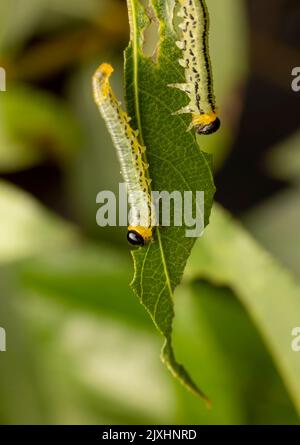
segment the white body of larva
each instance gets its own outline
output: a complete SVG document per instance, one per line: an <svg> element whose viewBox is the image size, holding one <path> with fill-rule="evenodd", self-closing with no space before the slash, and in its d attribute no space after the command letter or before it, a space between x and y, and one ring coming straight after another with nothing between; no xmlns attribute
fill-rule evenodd
<svg viewBox="0 0 300 445"><path fill-rule="evenodd" d="M150 185L150 180L147 175L147 170L148 166L143 159L143 155L145 148L138 142L138 131L133 130L130 125L130 119L127 113L122 110L121 105L115 96L109 82L109 78L114 69L108 64L102 64L93 76L93 85L94 99L105 122L116 148L121 167L121 172L127 187L128 196L131 209L129 233L131 231L137 232L143 239L146 242L151 239L154 225L154 214L151 196Z"/></svg>
<svg viewBox="0 0 300 445"><path fill-rule="evenodd" d="M213 88L213 83L212 72L209 54L208 38L209 32L209 16L205 0L178 0L180 4L180 9L178 16L183 19L179 26L181 30L181 40L176 43L179 48L182 52L182 58L178 60L180 64L185 70L185 83L179 83L168 85L183 91L188 95L190 101L188 105L173 114L191 113L192 119L188 131L194 127L199 134L210 134L218 130L220 123L217 113Z"/></svg>

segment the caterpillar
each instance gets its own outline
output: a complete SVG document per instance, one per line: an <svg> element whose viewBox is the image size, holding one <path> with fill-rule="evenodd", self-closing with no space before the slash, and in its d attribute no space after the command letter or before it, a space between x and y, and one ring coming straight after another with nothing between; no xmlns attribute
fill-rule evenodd
<svg viewBox="0 0 300 445"><path fill-rule="evenodd" d="M103 63L96 71L93 77L93 87L94 99L106 124L116 148L121 168L121 172L127 187L128 198L131 209L130 216L130 223L128 227L127 238L130 244L137 246L143 246L152 239L155 222L154 209L152 202L150 187L151 180L147 176L148 165L143 158L146 148L139 143L137 130L133 130L129 123L131 119L125 111L121 108L121 104L117 99L110 85L109 79L113 71L113 66Z"/></svg>
<svg viewBox="0 0 300 445"><path fill-rule="evenodd" d="M185 83L180 83L170 84L169 86L185 92L188 96L190 100L189 104L173 114L177 114L192 113L192 122L186 131L190 131L194 127L197 134L208 135L215 132L219 129L221 124L217 112L213 87L212 71L209 53L209 45L208 41L209 33L209 15L205 0L178 0L180 4L180 8L178 15L182 20L179 26L182 31L181 36L181 40L175 43L182 52L182 59L179 59L179 64L185 68Z"/></svg>

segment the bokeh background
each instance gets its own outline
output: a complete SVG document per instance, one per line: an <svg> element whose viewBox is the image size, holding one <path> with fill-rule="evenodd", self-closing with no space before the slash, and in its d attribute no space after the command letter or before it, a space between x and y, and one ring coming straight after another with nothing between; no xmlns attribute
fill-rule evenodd
<svg viewBox="0 0 300 445"><path fill-rule="evenodd" d="M197 284L197 303L189 296L178 305L178 321L175 326L175 349L184 353L195 378L212 396L214 405L211 411L174 381L159 360L161 338L128 286L132 275L132 264L123 229L100 229L96 224L96 194L101 190L117 190L120 177L115 151L92 99L91 77L99 62L108 61L115 66L114 86L119 96L123 95L123 52L129 37L126 1L119 0L0 0L0 65L7 71L7 91L0 94L0 324L7 332L7 352L0 354L0 423L208 423L299 423L299 418L270 355L250 318L231 290L202 281ZM294 274L300 276L299 197L300 175L300 95L291 90L291 69L300 65L300 6L298 0L207 0L211 15L211 47L217 95L223 122L222 131L202 142L202 149L214 154L217 191L216 199L245 225L249 232ZM187 328L194 303L193 323L198 326L197 334Z"/></svg>

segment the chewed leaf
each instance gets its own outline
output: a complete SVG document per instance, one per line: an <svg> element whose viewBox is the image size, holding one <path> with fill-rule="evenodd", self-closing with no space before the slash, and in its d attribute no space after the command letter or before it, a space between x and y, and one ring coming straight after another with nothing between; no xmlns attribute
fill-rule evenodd
<svg viewBox="0 0 300 445"><path fill-rule="evenodd" d="M189 116L173 115L175 111L187 104L187 97L183 92L167 87L171 84L184 82L184 71L178 63L180 51L176 45L177 37L172 27L172 19L174 0L152 0L152 11L146 10L139 0L128 0L131 31L131 41L126 53L126 93L128 113L133 118L133 126L138 129L141 144L147 147L145 155L149 164L149 173L152 180L152 191L184 192L191 191L196 198L196 191L204 191L204 216L205 226L208 222L215 190L211 168L211 159L199 149L194 134L186 131L189 124ZM162 358L173 375L190 390L200 396L206 397L194 382L183 366L176 361L172 347L172 326L174 315L173 291L180 282L188 258L196 238L186 237L186 227L174 227L171 223L171 227L157 227L153 241L147 246L133 252L135 271L132 288L149 313L157 328L165 338L165 342L162 353ZM153 17L160 22L160 40L155 62L143 53L143 37L149 22Z"/></svg>

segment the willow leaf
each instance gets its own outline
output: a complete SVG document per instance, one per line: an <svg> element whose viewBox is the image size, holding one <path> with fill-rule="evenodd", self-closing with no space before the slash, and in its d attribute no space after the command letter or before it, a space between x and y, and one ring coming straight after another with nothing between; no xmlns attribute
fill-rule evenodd
<svg viewBox="0 0 300 445"><path fill-rule="evenodd" d="M207 231L206 235L196 246L190 258L186 276L189 280L206 279L218 284L227 286L233 290L253 320L263 339L298 411L300 414L300 361L299 352L295 352L292 347L292 331L299 325L300 303L300 286L298 281L251 237L230 215L219 206L214 206L211 224Z"/></svg>
<svg viewBox="0 0 300 445"><path fill-rule="evenodd" d="M131 40L125 54L126 98L128 111L133 120L133 126L138 129L141 142L147 147L146 154L153 191L192 191L194 198L196 191L203 191L205 198L205 225L208 221L215 191L211 169L211 159L199 149L194 134L187 131L189 116L173 116L172 113L186 104L189 98L183 93L168 87L168 84L183 82L185 73L178 63L180 52L175 44L177 38L172 26L172 18L174 7L174 0L152 0L146 9L143 2L138 0L128 0L128 5L131 33ZM161 358L175 377L190 390L201 397L206 397L189 375L183 366L176 361L172 346L172 326L174 315L173 293L181 278L195 239L186 237L186 227L171 227L157 227L153 242L143 248L133 251L135 270L132 288L149 313L154 323L165 339ZM159 24L159 36L155 57L150 57L144 53L145 32L151 22Z"/></svg>

